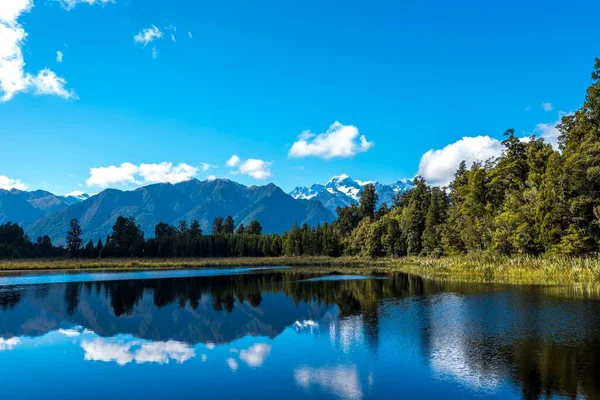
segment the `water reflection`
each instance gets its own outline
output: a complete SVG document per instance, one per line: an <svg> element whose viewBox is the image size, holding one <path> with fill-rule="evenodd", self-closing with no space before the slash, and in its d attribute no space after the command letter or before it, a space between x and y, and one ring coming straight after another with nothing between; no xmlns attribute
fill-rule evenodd
<svg viewBox="0 0 600 400"><path fill-rule="evenodd" d="M28 372L47 386L52 384L43 360L64 360L67 374L90 374L89 366L114 366L117 370L102 370L102 375L126 378L139 366L161 366L158 370L146 371L151 379L138 389L147 398L164 398L157 385L168 373L170 381L184 387L200 380L217 388L227 397L245 393L227 384L231 379L265 398L271 390L290 393L290 397L395 398L400 390L409 397L518 397L534 399L545 397L599 398L600 388L600 303L588 297L569 298L541 288L449 284L397 273L376 279L319 279L297 269L233 275L79 282L0 287L0 372L7 382L0 390L1 398L37 398L34 391L20 396L3 396L27 381L5 365L21 365L28 354L40 363ZM98 398L109 388L95 387ZM197 368L210 368L199 378Z"/></svg>

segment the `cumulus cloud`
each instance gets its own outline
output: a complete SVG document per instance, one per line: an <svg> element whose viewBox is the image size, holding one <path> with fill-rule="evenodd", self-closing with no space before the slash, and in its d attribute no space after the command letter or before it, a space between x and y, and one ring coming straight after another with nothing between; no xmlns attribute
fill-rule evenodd
<svg viewBox="0 0 600 400"><path fill-rule="evenodd" d="M232 155L226 162L226 166L229 167L235 167L239 164L241 160L239 156L235 155Z"/></svg>
<svg viewBox="0 0 600 400"><path fill-rule="evenodd" d="M145 47L150 43L154 41L163 37L163 32L159 28L154 25L153 24L150 28L146 28L134 35L134 42L140 44L141 44Z"/></svg>
<svg viewBox="0 0 600 400"><path fill-rule="evenodd" d="M28 186L21 181L17 179L12 179L4 175L0 175L0 189L9 190L13 189L24 190L25 190Z"/></svg>
<svg viewBox="0 0 600 400"><path fill-rule="evenodd" d="M306 157L311 156L326 159L352 157L362 152L366 152L373 147L374 142L369 142L364 135L359 135L359 131L357 127L350 125L344 125L336 121L324 133L316 134L309 131L305 131L300 134L297 141L294 142L288 154L289 157Z"/></svg>
<svg viewBox="0 0 600 400"><path fill-rule="evenodd" d="M149 363L168 364L171 360L181 364L195 356L195 350L187 344L171 340L164 342L148 342L136 340L130 341L107 339L97 339L93 341L82 341L81 346L84 351L84 360L108 362L114 362L121 366L133 362L140 364Z"/></svg>
<svg viewBox="0 0 600 400"><path fill-rule="evenodd" d="M20 342L19 338L14 337L12 338L7 339L3 338L0 338L0 351L4 351L11 350Z"/></svg>
<svg viewBox="0 0 600 400"><path fill-rule="evenodd" d="M90 176L85 183L89 186L95 186L105 188L114 185L139 184L140 183L135 177L139 170L138 166L127 162L122 164L119 166L97 167L90 169Z"/></svg>
<svg viewBox="0 0 600 400"><path fill-rule="evenodd" d="M8 101L21 92L30 92L41 95L54 95L68 99L77 97L74 92L65 88L67 81L46 67L35 75L25 71L25 63L22 48L28 35L18 20L22 15L31 11L34 5L33 0L12 0L0 2L0 101Z"/></svg>
<svg viewBox="0 0 600 400"><path fill-rule="evenodd" d="M256 179L263 180L270 178L272 175L270 169L272 162L265 161L260 159L247 159L240 164L239 169L239 173L250 176Z"/></svg>
<svg viewBox="0 0 600 400"><path fill-rule="evenodd" d="M252 367L256 367L261 366L269 355L271 351L271 346L266 343L256 343L247 349L241 350L239 356L240 359L245 362L248 366Z"/></svg>
<svg viewBox="0 0 600 400"><path fill-rule="evenodd" d="M250 176L256 179L262 180L270 178L272 175L270 169L273 162L250 158L251 159L242 160L238 155L233 155L226 161L225 165L230 168L239 167L230 173L235 174L241 174Z"/></svg>
<svg viewBox="0 0 600 400"><path fill-rule="evenodd" d="M63 59L63 53L61 51L57 51L56 54L56 62L58 63L62 63Z"/></svg>
<svg viewBox="0 0 600 400"><path fill-rule="evenodd" d="M501 141L487 136L479 136L475 137L464 137L456 142L448 145L441 149L435 150L431 149L422 156L419 165L418 174L422 176L433 184L442 186L448 184L452 179L460 163L464 160L468 166L477 161L482 161L500 156L503 148Z"/></svg>
<svg viewBox="0 0 600 400"><path fill-rule="evenodd" d="M145 183L164 183L166 182L174 184L192 179L198 172L198 168L189 165L184 163L175 166L169 162L163 162L159 164L141 164L139 167L139 175L143 178Z"/></svg>
<svg viewBox="0 0 600 400"><path fill-rule="evenodd" d="M89 186L94 186L104 188L112 186L121 186L132 184L169 183L174 184L189 180L198 174L198 168L184 163L173 165L173 163L167 162L148 164L140 164L139 166L126 162L119 166L97 167L90 169L90 176L85 183Z"/></svg>
<svg viewBox="0 0 600 400"><path fill-rule="evenodd" d="M541 106L544 111L549 112L553 110L554 109L552 103L548 102L543 102Z"/></svg>
<svg viewBox="0 0 600 400"><path fill-rule="evenodd" d="M217 179L215 175L211 175L207 177L208 182L209 181L213 181Z"/></svg>

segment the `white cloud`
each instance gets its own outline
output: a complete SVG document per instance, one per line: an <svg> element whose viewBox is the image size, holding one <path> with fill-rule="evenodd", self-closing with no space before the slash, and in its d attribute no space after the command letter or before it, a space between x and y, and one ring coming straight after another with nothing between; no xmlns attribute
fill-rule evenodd
<svg viewBox="0 0 600 400"><path fill-rule="evenodd" d="M63 59L63 52L61 51L57 51L56 54L56 62L58 63L62 63Z"/></svg>
<svg viewBox="0 0 600 400"><path fill-rule="evenodd" d="M107 339L97 339L93 341L82 341L81 346L85 352L84 357L85 360L108 362L114 362L121 366L133 362L140 364L149 363L167 364L172 360L178 363L182 363L194 357L196 351L187 344L171 340L164 342L148 342L136 340L130 341Z"/></svg>
<svg viewBox="0 0 600 400"><path fill-rule="evenodd" d="M357 127L350 125L344 125L336 121L324 133L316 134L306 131L302 132L292 146L288 154L289 157L305 157L312 156L325 159L338 158L345 158L354 156L359 153L367 151L374 146L374 142L369 142L364 135L359 135L359 131Z"/></svg>
<svg viewBox="0 0 600 400"><path fill-rule="evenodd" d="M211 169L215 167L214 165L208 163L202 162L200 165L200 167L201 171L205 172L210 170Z"/></svg>
<svg viewBox="0 0 600 400"><path fill-rule="evenodd" d="M76 190L72 191L63 195L63 196L67 197L71 196L74 197L78 197L83 195L86 194L86 193L82 191L81 191Z"/></svg>
<svg viewBox="0 0 600 400"><path fill-rule="evenodd" d="M534 133L539 137L543 138L545 142L551 144L554 149L558 149L558 137L560 133L556 126L560 123L560 120L553 123L541 123L537 124Z"/></svg>
<svg viewBox="0 0 600 400"><path fill-rule="evenodd" d="M271 351L271 346L266 343L256 343L247 349L241 350L239 356L240 359L245 362L248 366L253 367L257 367L263 364L265 360L269 355Z"/></svg>
<svg viewBox="0 0 600 400"><path fill-rule="evenodd" d="M66 10L70 10L73 8L78 4L99 5L104 5L110 3L115 3L115 0L55 0L58 1Z"/></svg>
<svg viewBox="0 0 600 400"><path fill-rule="evenodd" d="M185 163L181 163L176 166L169 162L165 162L149 164L140 164L139 166L126 162L119 166L97 167L90 169L90 176L85 183L89 186L95 186L103 188L115 185L120 186L132 184L169 183L174 184L192 179L198 172L198 168Z"/></svg>
<svg viewBox="0 0 600 400"><path fill-rule="evenodd" d="M174 34L171 34L171 39L174 43L176 40L176 38Z"/></svg>
<svg viewBox="0 0 600 400"><path fill-rule="evenodd" d="M163 162L159 164L141 164L139 167L139 175L143 178L145 183L167 183L175 184L192 179L198 172L198 168L189 165L184 163L181 163L175 166L169 162Z"/></svg>
<svg viewBox="0 0 600 400"><path fill-rule="evenodd" d="M20 341L19 338L14 337L8 339L0 338L0 351L12 350Z"/></svg>
<svg viewBox="0 0 600 400"><path fill-rule="evenodd" d="M97 167L90 169L90 176L85 183L89 186L95 186L105 188L114 185L139 184L135 177L139 170L138 166L126 162L119 166Z"/></svg>
<svg viewBox="0 0 600 400"><path fill-rule="evenodd" d="M317 368L303 367L299 368L294 371L294 378L297 385L306 390L315 385L332 393L341 398L348 399L361 399L363 394L358 373L355 366L350 367L344 366L334 366L336 367Z"/></svg>
<svg viewBox="0 0 600 400"><path fill-rule="evenodd" d="M192 32L190 31L188 31L188 35L191 40L193 37Z"/></svg>
<svg viewBox="0 0 600 400"><path fill-rule="evenodd" d="M240 157L236 155L233 155L227 160L225 165L228 167L234 167L238 165L241 161Z"/></svg>
<svg viewBox="0 0 600 400"><path fill-rule="evenodd" d="M541 106L544 111L549 112L553 110L553 106L552 103L548 102L543 102Z"/></svg>
<svg viewBox="0 0 600 400"><path fill-rule="evenodd" d="M211 175L207 177L208 182L209 181L213 181L217 179L215 175Z"/></svg>
<svg viewBox="0 0 600 400"><path fill-rule="evenodd" d="M153 47L151 51L152 57L154 59L156 59L158 55L158 51L156 47Z"/></svg>
<svg viewBox="0 0 600 400"><path fill-rule="evenodd" d="M233 371L237 370L238 366L238 364L236 360L230 357L231 358L227 358L226 362L230 369Z"/></svg>
<svg viewBox="0 0 600 400"><path fill-rule="evenodd" d="M139 32L134 36L134 42L141 44L145 47L150 43L157 39L163 38L163 32L159 28L154 25L153 24L150 28L146 28Z"/></svg>
<svg viewBox="0 0 600 400"><path fill-rule="evenodd" d="M239 173L253 177L253 178L262 180L270 178L272 175L270 169L273 161L266 161L259 159L252 159L242 160L238 155L233 155L226 161L225 165L230 168L239 167L239 168L231 173L235 174Z"/></svg>
<svg viewBox="0 0 600 400"><path fill-rule="evenodd" d="M418 174L435 185L447 185L452 179L460 163L464 160L469 168L476 161L482 161L500 156L503 148L501 141L487 136L478 136L476 137L464 137L456 142L448 145L441 149L435 150L431 149L422 156L419 165Z"/></svg>
<svg viewBox="0 0 600 400"><path fill-rule="evenodd" d="M243 161L239 168L239 173L250 176L256 179L263 180L270 178L272 175L270 169L272 162L265 161L260 159L250 159Z"/></svg>
<svg viewBox="0 0 600 400"><path fill-rule="evenodd" d="M23 14L31 11L34 5L33 0L11 0L0 2L0 101L7 101L13 98L17 93L31 91L35 94L46 95L54 95L68 99L76 97L73 91L65 89L67 81L47 68L43 69L36 75L25 72L25 63L22 48L28 35L18 20Z"/></svg>
<svg viewBox="0 0 600 400"><path fill-rule="evenodd" d="M215 344L210 342L209 342L205 344L205 347L209 350L211 350L215 348Z"/></svg>
<svg viewBox="0 0 600 400"><path fill-rule="evenodd" d="M17 179L12 179L4 175L0 175L0 189L9 190L13 189L24 190L25 190L28 186L21 181Z"/></svg>

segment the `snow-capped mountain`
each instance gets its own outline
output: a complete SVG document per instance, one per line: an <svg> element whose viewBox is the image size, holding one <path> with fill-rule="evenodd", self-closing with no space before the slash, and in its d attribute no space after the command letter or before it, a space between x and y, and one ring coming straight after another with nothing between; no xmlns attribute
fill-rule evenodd
<svg viewBox="0 0 600 400"><path fill-rule="evenodd" d="M72 192L62 195L64 196L58 196L62 199L69 205L81 202L88 199L92 196L90 194L80 191L72 191Z"/></svg>
<svg viewBox="0 0 600 400"><path fill-rule="evenodd" d="M345 174L332 177L325 185L316 183L309 187L297 187L288 194L296 199L311 199L320 201L325 207L334 212L338 206L342 207L350 205L359 201L360 195L364 186L370 183L375 185L375 189L378 194L378 206L385 202L389 205L393 203L393 198L396 193L403 193L409 190L413 187L412 181L408 179L399 180L391 184L384 184L374 181L365 181L355 180Z"/></svg>

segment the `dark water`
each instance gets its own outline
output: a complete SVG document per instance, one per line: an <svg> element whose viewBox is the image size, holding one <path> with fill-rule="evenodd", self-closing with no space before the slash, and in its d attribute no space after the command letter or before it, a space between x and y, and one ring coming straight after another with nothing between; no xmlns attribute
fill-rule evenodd
<svg viewBox="0 0 600 400"><path fill-rule="evenodd" d="M238 269L211 273L190 271L169 276L159 273L52 275L0 278L0 399L104 399L307 398L321 399L474 398L600 398L600 300L586 299L570 290L484 285L453 285L398 273L366 280L364 276L320 279L297 269L258 270Z"/></svg>

